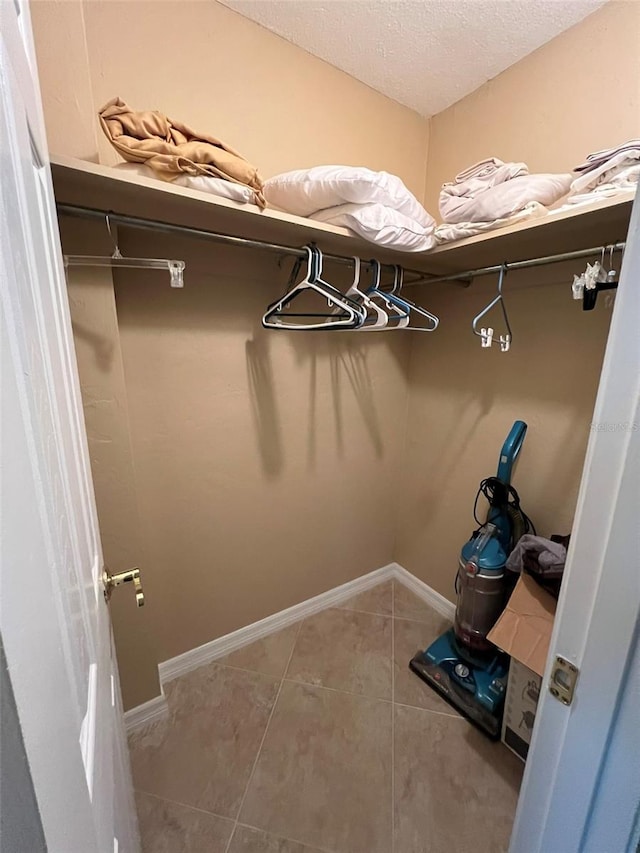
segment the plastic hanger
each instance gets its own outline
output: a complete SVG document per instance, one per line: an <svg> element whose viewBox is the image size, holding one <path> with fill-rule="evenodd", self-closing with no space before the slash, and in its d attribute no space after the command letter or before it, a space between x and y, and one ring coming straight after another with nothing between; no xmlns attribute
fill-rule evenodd
<svg viewBox="0 0 640 853"><path fill-rule="evenodd" d="M512 340L512 333L502 292L504 280L507 272L507 265L506 263L501 266L499 275L498 286L498 294L474 319L472 323L473 333L482 338L482 347L491 347L494 335L494 330L490 327L487 328L483 327L478 332L477 323L499 303L501 307L507 332L504 336L500 335L499 340L501 352L507 352L510 348Z"/></svg>
<svg viewBox="0 0 640 853"><path fill-rule="evenodd" d="M367 291L369 298L373 300L381 300L384 306L384 309L388 316L387 329L406 328L409 323L409 311L406 307L402 307L394 301L393 294L382 290L381 285L381 263L373 258L370 262L373 273L373 282Z"/></svg>
<svg viewBox="0 0 640 853"><path fill-rule="evenodd" d="M404 271L402 267L398 265L394 265L394 281L391 292L387 296L392 302L405 310L408 310L410 317L412 312L429 320L430 326L423 326L411 325L411 321L403 328L410 330L429 332L435 331L439 324L439 319L430 312L403 296L401 296L401 292L403 284Z"/></svg>
<svg viewBox="0 0 640 853"><path fill-rule="evenodd" d="M109 215L105 215L105 219L108 232L112 242L114 250L111 256L71 255L64 255L64 261L65 267L78 266L113 267L163 269L169 271L171 287L180 288L184 287L183 274L186 265L184 261L167 259L137 258L125 257L121 254L117 242L112 233Z"/></svg>
<svg viewBox="0 0 640 853"><path fill-rule="evenodd" d="M389 317L387 313L368 296L366 292L360 289L361 262L359 257L354 256L354 279L353 283L345 295L360 301L368 311L367 316L362 326L359 331L373 331L385 329L389 322Z"/></svg>
<svg viewBox="0 0 640 853"><path fill-rule="evenodd" d="M366 311L357 303L326 282L322 280L322 253L316 246L306 246L307 258L307 269L304 278L282 297L270 305L262 319L262 325L266 328L305 331L339 329L355 329L361 327L366 318ZM313 290L326 299L331 310L323 312L291 312L287 310L290 303L307 290ZM291 318L304 318L322 318L322 322L303 323L291 322ZM292 278L297 274L299 265L295 265Z"/></svg>

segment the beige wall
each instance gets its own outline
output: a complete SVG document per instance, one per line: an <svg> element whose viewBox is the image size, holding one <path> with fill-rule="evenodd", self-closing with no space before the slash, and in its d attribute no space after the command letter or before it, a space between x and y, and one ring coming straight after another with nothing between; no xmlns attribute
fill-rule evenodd
<svg viewBox="0 0 640 853"><path fill-rule="evenodd" d="M587 313L570 296L570 283L579 263L510 273L505 284L505 298L514 339L510 352L502 353L497 345L485 350L471 329L472 320L495 296L497 279L490 276L477 279L467 290L454 283L421 289L422 300L440 317L442 333L418 337L413 342L409 375L410 397L396 552L397 561L451 600L456 600L453 587L459 552L474 528L473 503L479 483L485 477L495 475L501 446L515 419L528 423L528 432L515 469L513 483L540 536L570 533L611 313L602 297L593 312ZM499 308L489 318L498 334L504 329Z"/></svg>
<svg viewBox="0 0 640 853"><path fill-rule="evenodd" d="M514 482L541 533L566 532L571 523L609 318L603 305L588 315L567 297L573 267L510 275L507 289L515 342L510 354L482 350L470 331L471 318L489 297L496 282L481 278L468 291L451 284L422 294L443 321L436 335L298 336L262 331L258 321L268 301L280 293L286 280L273 258L181 240L123 233L120 244L125 253L183 257L188 265L184 291L171 290L160 273L117 270L114 276L74 272L70 291L105 554L113 568L139 563L149 602L138 614L124 597L113 607L126 706L141 702L157 693L156 663L396 559L450 598L458 551L472 529L471 504L480 478L494 473L501 444L513 420L523 418L530 428ZM136 107L156 107L217 133L254 160L265 175L318 162L353 162L397 172L418 195L424 184L427 124L417 116L214 2L35 2L33 16L51 150L86 157L115 158L85 116L116 93ZM638 7L614 3L431 121L429 184L432 191L461 167L486 154L526 160L534 170L567 168L586 151L638 132L637 52L633 43ZM101 226L74 224L64 228L65 249L83 251L105 236ZM85 32L87 41L57 38L60 26ZM175 47L180 32L189 33L188 51ZM88 85L73 82L89 62Z"/></svg>
<svg viewBox="0 0 640 853"><path fill-rule="evenodd" d="M259 321L268 304L284 291L288 271L273 256L223 249L187 239L163 238L161 253L155 236L122 233L118 242L125 256L174 256L186 260L185 290L171 289L163 272L115 270L71 270L69 293L105 561L114 571L138 565L142 572L147 604L139 611L125 589L112 598L112 612L125 706L130 708L158 694L158 663L393 561L396 473L401 463L407 406L408 336L293 335L263 330ZM100 224L63 220L63 251L107 253L104 229Z"/></svg>
<svg viewBox="0 0 640 853"><path fill-rule="evenodd" d="M295 335L264 331L259 322L267 304L283 292L288 272L273 256L223 249L187 239L163 238L161 253L154 235L122 233L118 243L126 256L175 256L186 260L185 290L170 289L166 275L155 271L114 271L115 292L109 271L76 269L71 272L69 292L105 559L113 569L141 566L147 605L138 611L126 589L111 600L125 706L130 708L158 694L157 663L389 563L393 559L396 474L401 462L407 405L408 336ZM65 252L107 252L103 225L64 220L62 233Z"/></svg>
<svg viewBox="0 0 640 853"><path fill-rule="evenodd" d="M78 0L39 0L30 4L30 9L39 73L40 90L44 106L45 122L49 152L53 154L59 153L86 160L98 162L98 126L96 121L84 13L84 4Z"/></svg>
<svg viewBox="0 0 640 853"><path fill-rule="evenodd" d="M164 240L163 251L187 262L184 290L170 289L162 273L119 271L115 275L119 326L127 389L145 563L143 567L157 660L162 661L390 562L393 558L395 497L390 487L401 458L407 396L408 338L404 336L298 335L263 330L259 321L268 303L283 292L288 269L280 269L274 256L216 248L190 240ZM126 255L157 254L157 238L129 234L120 243Z"/></svg>
<svg viewBox="0 0 640 853"><path fill-rule="evenodd" d="M404 496L399 516L396 560L452 600L458 552L474 527L471 507L480 480L496 471L499 450L514 419L524 419L530 426L514 478L524 506L542 535L570 532L610 315L602 303L589 315L569 298L568 286L580 263L510 274L507 284L509 314L514 331L514 346L508 354L482 348L471 332L471 320L495 293L496 278L477 279L467 291L455 285L438 286L432 293L423 287L424 297L442 319L442 333L414 340L409 378L410 398L403 486ZM465 166L487 156L527 162L532 171L568 171L589 152L640 135L640 3L613 1L431 120L426 205L435 212L439 187ZM492 318L497 327L501 322L499 313Z"/></svg>
<svg viewBox="0 0 640 853"><path fill-rule="evenodd" d="M131 253L180 256L189 262L185 291L170 290L159 274L117 272L115 294L110 274L74 270L70 293L105 557L114 570L140 564L148 603L137 613L126 595L112 604L125 707L131 707L157 694L157 663L389 562L393 555L393 498L389 486L399 465L407 396L408 338L350 341L346 336L283 336L261 330L258 319L286 283L273 258L166 240L121 235L121 247ZM222 137L257 164L265 176L293 168L335 161L397 172L420 197L425 187L428 121L215 2L87 2L48 0L31 4L50 150L112 164L118 159L96 128L95 113L106 100L118 94L136 108L157 108ZM89 242L104 238L103 227L65 224L65 250L87 253Z"/></svg>
<svg viewBox="0 0 640 853"><path fill-rule="evenodd" d="M496 156L506 161L525 161L533 172L568 172L582 160L586 154L640 135L640 3L635 0L611 0L605 6L543 46L460 101L432 118L427 177L426 206L436 215L438 208L438 193L443 182L451 180L462 168L488 156Z"/></svg>
<svg viewBox="0 0 640 853"><path fill-rule="evenodd" d="M111 270L103 268L73 268L68 269L68 290L80 379L102 544L106 564L114 573L139 565L144 567L146 582L148 561L140 527L140 511L131 441L129 410ZM123 588L113 596L110 607L119 662L122 691L129 708L159 694L156 648L153 633L156 613L152 602L142 609L137 609L131 589ZM89 222L61 220L61 231L65 252L76 254L108 254L112 249L105 229Z"/></svg>
<svg viewBox="0 0 640 853"><path fill-rule="evenodd" d="M424 193L428 131L427 120L213 0L134 0L107 2L68 0L37 0L31 3L50 151L93 159L97 155L92 127L86 125L104 103L118 94L135 109L158 109L198 129L212 133L241 151L266 177L292 169L330 163L361 165L397 173L420 198ZM120 159L98 129L99 161L112 165Z"/></svg>

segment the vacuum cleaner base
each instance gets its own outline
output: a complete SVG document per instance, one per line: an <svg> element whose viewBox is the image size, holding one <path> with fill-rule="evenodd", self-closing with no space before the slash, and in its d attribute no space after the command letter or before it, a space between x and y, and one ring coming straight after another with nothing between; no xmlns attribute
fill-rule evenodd
<svg viewBox="0 0 640 853"><path fill-rule="evenodd" d="M410 662L409 668L458 710L493 739L498 739L500 735L508 666L505 657L498 652L482 666L460 655L453 630L449 630L423 652L418 652Z"/></svg>

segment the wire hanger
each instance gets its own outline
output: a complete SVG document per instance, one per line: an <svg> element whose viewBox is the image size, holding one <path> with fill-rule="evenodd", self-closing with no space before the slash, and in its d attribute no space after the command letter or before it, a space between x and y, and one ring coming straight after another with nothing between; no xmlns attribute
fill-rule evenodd
<svg viewBox="0 0 640 853"><path fill-rule="evenodd" d="M366 310L353 300L322 279L322 253L316 246L304 246L307 253L307 269L304 278L282 297L270 305L262 319L262 325L266 328L305 331L339 329L355 329L361 327L366 318ZM290 303L303 293L310 290L315 291L327 300L329 309L323 312L312 311L291 312L287 310ZM322 318L322 322L301 323L291 322L289 318ZM289 283L297 276L299 264L295 264Z"/></svg>
<svg viewBox="0 0 640 853"><path fill-rule="evenodd" d="M112 267L164 269L169 271L171 287L180 288L184 287L183 274L186 265L184 261L165 259L139 258L124 257L120 251L111 229L110 217L107 213L105 217L106 226L113 246L113 253L109 256L71 255L64 255L64 261L65 267L78 266Z"/></svg>
<svg viewBox="0 0 640 853"><path fill-rule="evenodd" d="M507 264L503 263L500 269L498 284L498 294L474 319L472 323L472 328L475 335L482 337L482 348L491 347L494 335L494 330L490 327L487 328L483 327L478 332L477 323L499 303L501 307L507 332L499 337L500 348L502 352L507 352L510 348L512 340L512 333L502 292L504 280L507 272Z"/></svg>
<svg viewBox="0 0 640 853"><path fill-rule="evenodd" d="M391 292L386 295L393 303L404 310L408 311L410 317L414 313L431 321L429 326L417 325L411 325L411 319L408 325L401 327L410 330L432 332L439 326L439 319L430 312L405 297L401 295L404 277L404 271L402 267L398 265L394 265L394 280Z"/></svg>

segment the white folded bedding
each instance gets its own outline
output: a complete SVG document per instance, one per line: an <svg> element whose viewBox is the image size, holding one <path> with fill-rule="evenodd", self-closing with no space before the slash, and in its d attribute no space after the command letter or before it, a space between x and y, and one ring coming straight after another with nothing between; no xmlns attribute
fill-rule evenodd
<svg viewBox="0 0 640 853"><path fill-rule="evenodd" d="M491 157L480 161L464 169L456 175L453 183L458 184L468 184L471 180L478 179L486 182L491 185L525 174L529 172L528 167L523 163L505 163L501 160L495 157Z"/></svg>
<svg viewBox="0 0 640 853"><path fill-rule="evenodd" d="M533 201L547 207L553 204L568 192L571 182L571 174L535 174L521 176L505 181L476 194L472 197L457 197L449 196L443 201L443 195L449 185L443 186L440 198L440 208L446 223L490 222L508 217L520 211Z"/></svg>
<svg viewBox="0 0 640 853"><path fill-rule="evenodd" d="M255 191L247 186L211 176L194 176L183 173L170 182L175 185L208 193L243 203L250 203L255 204ZM160 183L167 183L159 179L152 168L143 163L133 163L127 162L116 164L116 169L156 180Z"/></svg>
<svg viewBox="0 0 640 853"><path fill-rule="evenodd" d="M615 147L591 153L586 157L586 161L574 168L574 172L579 172L588 171L612 159L619 154L640 149L640 139L632 139Z"/></svg>
<svg viewBox="0 0 640 853"><path fill-rule="evenodd" d="M270 178L265 182L264 193L269 204L298 216L310 216L320 211L346 204L367 204L378 203L396 211L426 227L435 227L435 221L403 183L399 177L383 171L377 172L367 168L338 165L329 165L288 172Z"/></svg>
<svg viewBox="0 0 640 853"><path fill-rule="evenodd" d="M435 246L434 225L426 227L394 209L378 203L369 204L345 204L325 209L313 214L310 218L319 221L347 228L372 243L401 251L412 252L427 251Z"/></svg>
<svg viewBox="0 0 640 853"><path fill-rule="evenodd" d="M570 190L570 198L576 195L591 193L606 185L618 190L632 188L638 181L638 168L640 164L640 147L621 151L591 170L583 172L573 180Z"/></svg>
<svg viewBox="0 0 640 853"><path fill-rule="evenodd" d="M549 212L547 208L538 202L533 201L528 203L523 209L508 217L489 221L450 223L445 223L436 227L435 236L438 244L471 237L475 235L507 226L525 220L546 216Z"/></svg>
<svg viewBox="0 0 640 853"><path fill-rule="evenodd" d="M470 201L494 187L516 178L528 175L528 167L523 163L504 163L496 158L490 158L467 168L457 175L453 182L448 182L443 185L440 192L439 203L440 214L445 222L453 222L464 221L469 218L462 213Z"/></svg>

